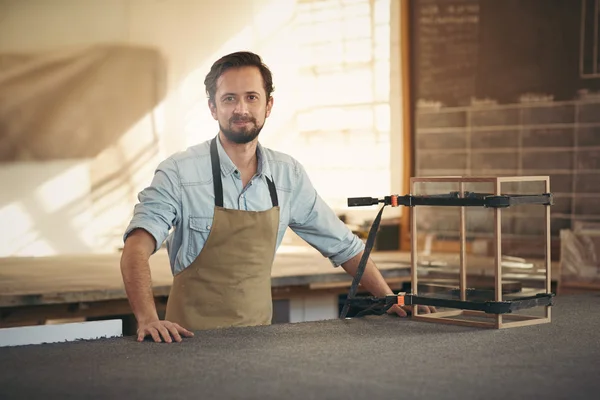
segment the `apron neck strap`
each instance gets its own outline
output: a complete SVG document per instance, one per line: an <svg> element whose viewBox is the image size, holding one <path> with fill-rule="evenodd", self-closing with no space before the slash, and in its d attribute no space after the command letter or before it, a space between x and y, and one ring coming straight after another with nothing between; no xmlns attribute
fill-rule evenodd
<svg viewBox="0 0 600 400"><path fill-rule="evenodd" d="M216 138L214 138L211 143L210 154L211 152L211 161L213 178L213 182L215 198L215 206L219 207L223 207L223 192L221 176L220 165L220 161L217 147Z"/></svg>
<svg viewBox="0 0 600 400"><path fill-rule="evenodd" d="M223 189L221 175L220 165L220 161L218 153L216 138L211 141L210 149L212 170L213 178L213 182L215 197L215 206L219 207L223 207ZM278 206L278 199L276 189L274 183L267 177L265 177L267 182L273 207Z"/></svg>
<svg viewBox="0 0 600 400"><path fill-rule="evenodd" d="M279 206L278 205L278 199L275 186L273 182L267 177L264 178L266 179L269 189L270 195L272 202L273 207Z"/></svg>

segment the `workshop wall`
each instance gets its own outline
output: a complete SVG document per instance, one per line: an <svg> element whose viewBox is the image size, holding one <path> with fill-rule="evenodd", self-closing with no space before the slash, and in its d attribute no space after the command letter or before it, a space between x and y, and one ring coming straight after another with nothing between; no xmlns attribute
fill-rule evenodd
<svg viewBox="0 0 600 400"><path fill-rule="evenodd" d="M0 1L0 175L3 190L0 195L0 224L11 227L0 234L0 256L110 252L122 245L121 235L130 217L138 192L149 183L157 163L172 153L216 135L216 125L207 109L203 80L213 61L227 52L248 49L260 53L275 74L275 107L261 135L263 144L291 154L303 162L322 197L351 222L362 222L362 218L373 218L373 210L345 210L347 196L380 196L400 191L402 173L401 120L400 111L399 28L399 3L390 0L360 1L235 0L224 2L172 0L112 0L100 1L56 0Z"/></svg>
<svg viewBox="0 0 600 400"><path fill-rule="evenodd" d="M416 174L423 176L446 175L549 175L556 203L551 209L552 237L558 242L559 230L570 228L575 221L600 219L600 84L600 66L598 62L597 17L599 11L597 2L582 0L528 0L524 1L458 0L444 1L420 0L413 3L411 17L413 24L412 38L414 87L412 100L415 112L415 127ZM544 233L543 214L514 212L503 224L503 234L511 236L517 241L540 235ZM445 236L457 227L443 222L450 220L450 216L438 220L437 226L429 225L430 230ZM482 221L492 233L493 218ZM480 234L472 230L471 239ZM544 190L539 185L534 191Z"/></svg>

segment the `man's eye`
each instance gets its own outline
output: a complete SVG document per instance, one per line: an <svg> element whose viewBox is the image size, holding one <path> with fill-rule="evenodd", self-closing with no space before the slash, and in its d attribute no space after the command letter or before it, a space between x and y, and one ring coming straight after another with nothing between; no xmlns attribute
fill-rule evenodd
<svg viewBox="0 0 600 400"><path fill-rule="evenodd" d="M248 99L252 101L254 101L258 99L257 96L253 95L249 95L251 96L248 96Z"/></svg>

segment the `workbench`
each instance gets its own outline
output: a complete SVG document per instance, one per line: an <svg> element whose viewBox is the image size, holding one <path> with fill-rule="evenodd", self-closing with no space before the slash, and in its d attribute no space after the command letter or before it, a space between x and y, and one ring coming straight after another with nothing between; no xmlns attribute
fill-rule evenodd
<svg viewBox="0 0 600 400"><path fill-rule="evenodd" d="M22 257L0 258L0 327L9 327L41 324L50 320L106 318L131 314L120 270L120 253L108 254L77 255L46 257ZM311 318L334 317L338 312L337 296L347 291L352 279L342 268L334 268L330 262L310 247L286 247L276 255L272 273L272 292L274 301L285 300L294 302L293 308L298 315L282 318L283 322L297 322ZM159 314L164 312L173 279L166 250L162 249L150 258L150 264L154 296ZM403 254L390 253L374 255L385 279L393 286L410 280L409 263ZM307 307L318 311L316 315L307 315Z"/></svg>
<svg viewBox="0 0 600 400"><path fill-rule="evenodd" d="M135 324L123 285L120 269L120 253L45 257L22 257L0 258L0 328L41 324L68 319L80 319L87 320L123 317L125 333L135 329ZM274 322L297 322L333 318L339 315L339 296L347 293L351 283L351 277L341 268L334 268L330 262L315 250L307 246L282 246L276 255L272 272L272 293L274 301ZM373 251L371 256L391 288L399 290L410 281L410 253L394 251ZM164 313L172 281L172 275L166 250L162 249L150 258L154 297L159 314ZM452 260L458 261L457 255L449 254L434 254L421 259L447 262L445 267L436 269L432 276L440 279L458 272L458 266L453 264ZM472 277L493 276L493 258L481 257L473 260ZM518 270L505 276L512 279L529 280L543 284L543 277L526 271Z"/></svg>
<svg viewBox="0 0 600 400"><path fill-rule="evenodd" d="M393 316L373 316L344 320L339 319L299 323L287 323L268 326L201 331L179 343L136 342L134 337L101 338L96 340L0 348L0 399L88 398L93 399L125 398L172 399L196 398L217 399L392 399L396 398L419 399L597 399L600 392L600 322L600 294L556 296L551 323L503 330L492 330L413 321Z"/></svg>

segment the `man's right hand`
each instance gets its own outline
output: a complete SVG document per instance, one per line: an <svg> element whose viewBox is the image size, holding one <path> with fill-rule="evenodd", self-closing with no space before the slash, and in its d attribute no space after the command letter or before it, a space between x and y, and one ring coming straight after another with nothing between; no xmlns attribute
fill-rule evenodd
<svg viewBox="0 0 600 400"><path fill-rule="evenodd" d="M143 341L146 336L151 336L155 342L163 342L171 343L174 339L177 343L182 341L181 336L188 337L194 337L194 333L182 327L176 323L164 320L156 320L148 323L140 323L138 326L137 335L138 335L137 339L139 342Z"/></svg>

